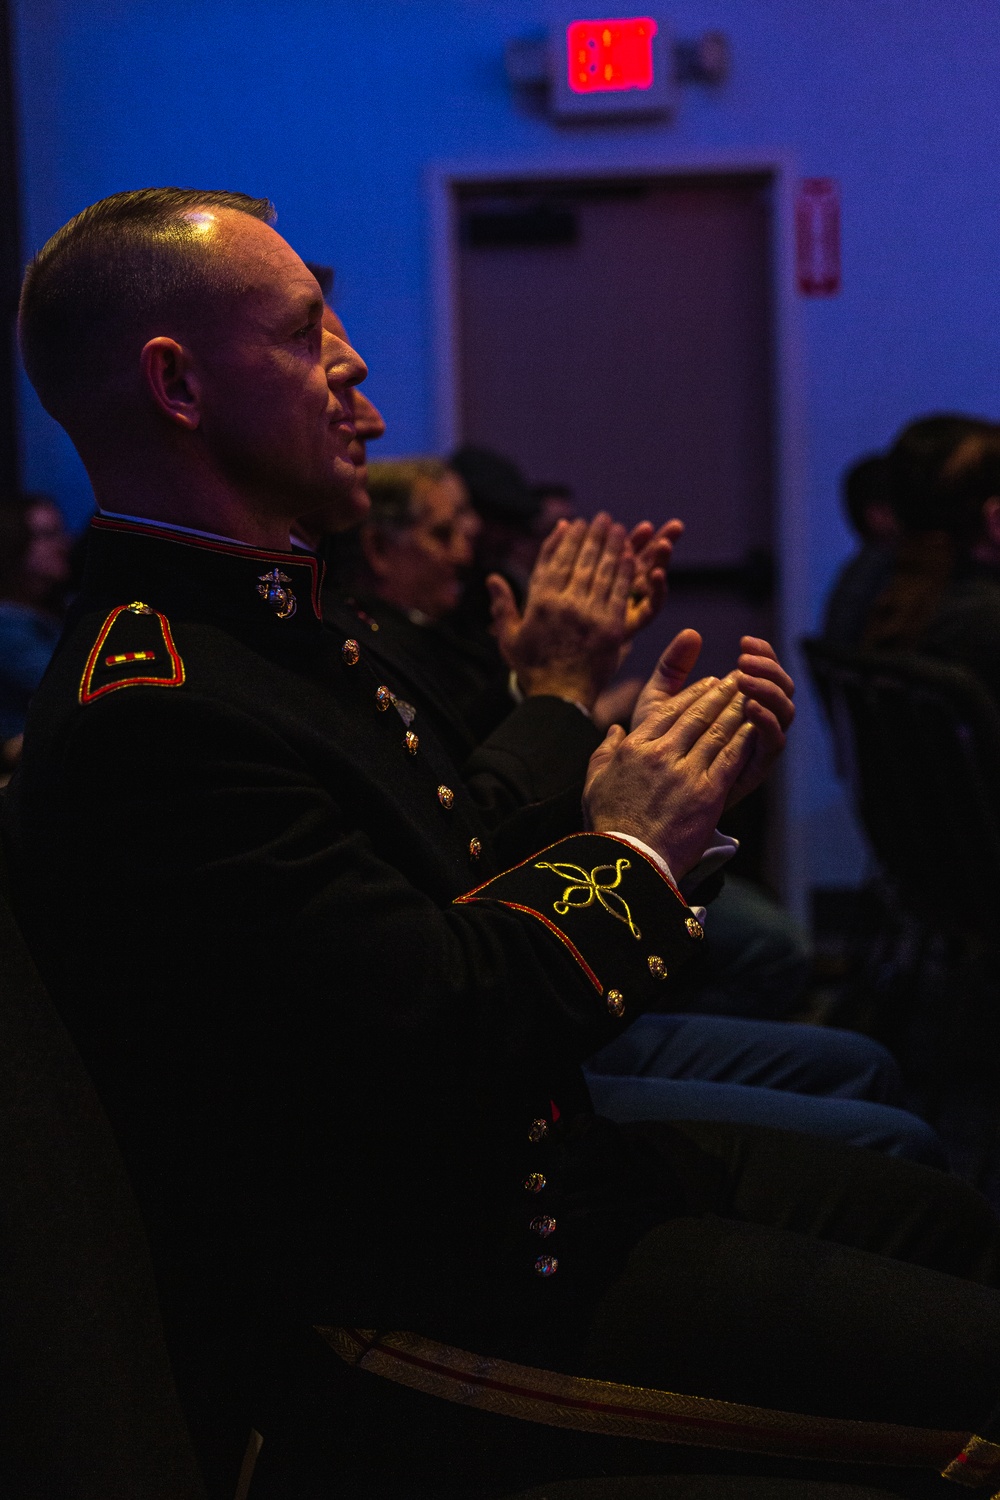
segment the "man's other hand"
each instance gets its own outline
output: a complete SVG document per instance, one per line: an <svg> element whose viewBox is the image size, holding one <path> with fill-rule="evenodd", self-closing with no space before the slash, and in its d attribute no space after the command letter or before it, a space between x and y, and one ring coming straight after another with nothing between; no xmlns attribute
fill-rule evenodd
<svg viewBox="0 0 1000 1500"><path fill-rule="evenodd" d="M763 781L784 748L788 730L794 718L794 682L782 667L772 646L764 639L745 636L741 638L741 654L737 663L736 679L740 692L746 696L745 715L756 731L752 755L729 795L726 806L733 806ZM638 699L632 718L632 729L636 728L652 713L675 715L679 712L677 697L698 660L702 643L697 631L688 629L679 633L666 648Z"/></svg>
<svg viewBox="0 0 1000 1500"><path fill-rule="evenodd" d="M702 638L694 629L685 629L675 636L662 653L636 701L631 720L631 729L637 729L651 713L664 713L670 711L679 712L675 701L697 663L702 647Z"/></svg>
<svg viewBox="0 0 1000 1500"><path fill-rule="evenodd" d="M626 637L626 611L635 576L635 559L624 529L603 512L591 522L560 522L545 541L530 580L523 612L519 612L509 584L497 573L488 576L494 632L502 655L526 696L549 694L581 703L589 710L618 667Z"/></svg>
<svg viewBox="0 0 1000 1500"><path fill-rule="evenodd" d="M772 646L765 639L745 636L741 640L741 652L737 664L737 685L746 698L746 718L755 726L756 732L752 754L731 792L727 805L733 805L762 783L785 746L787 733L795 716L793 699L795 688L792 678L782 667Z"/></svg>
<svg viewBox="0 0 1000 1500"><path fill-rule="evenodd" d="M702 857L732 789L747 767L758 730L745 716L745 700L734 673L721 682L706 678L682 690L659 708L648 712L640 726L628 733L615 724L591 758L582 802L587 826L599 832L629 833L655 849L667 862L675 880L680 880Z"/></svg>

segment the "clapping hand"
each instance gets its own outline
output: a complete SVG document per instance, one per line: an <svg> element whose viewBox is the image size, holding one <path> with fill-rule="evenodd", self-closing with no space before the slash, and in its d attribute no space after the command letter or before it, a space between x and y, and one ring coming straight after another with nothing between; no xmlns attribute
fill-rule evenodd
<svg viewBox="0 0 1000 1500"><path fill-rule="evenodd" d="M746 717L744 696L733 673L722 681L706 678L672 695L660 706L650 705L641 723L627 734L619 724L613 726L590 760L583 801L586 823L596 831L630 834L651 846L667 861L674 879L679 880L701 860L725 804L750 762L758 729Z"/></svg>
<svg viewBox="0 0 1000 1500"><path fill-rule="evenodd" d="M672 519L657 529L647 520L635 527L629 537L629 542L636 559L636 572L626 614L626 633L629 640L641 629L645 628L660 613L667 595L667 573L674 545L684 531L684 523L678 519Z"/></svg>
<svg viewBox="0 0 1000 1500"><path fill-rule="evenodd" d="M795 688L792 678L782 667L772 646L762 638L743 636L741 640L741 653L737 662L737 684L746 697L746 717L757 729L753 752L742 775L734 785L727 805L733 805L763 782L785 746L787 733L795 716L793 699Z"/></svg>
<svg viewBox="0 0 1000 1500"><path fill-rule="evenodd" d="M488 576L494 632L502 655L526 696L549 694L580 702L589 710L618 667L627 638L626 614L636 575L636 560L624 529L603 512L590 521L559 522L543 544L530 580L523 610L519 611L509 583L497 573Z"/></svg>
<svg viewBox="0 0 1000 1500"><path fill-rule="evenodd" d="M733 805L762 783L785 746L787 732L794 718L794 682L782 667L772 646L761 638L744 636L733 680L744 699L745 719L755 730L752 752L728 795L726 805ZM632 720L632 729L638 727L651 714L659 715L667 724L682 711L682 691L701 651L701 638L695 630L687 629L679 633L667 647L637 701Z"/></svg>

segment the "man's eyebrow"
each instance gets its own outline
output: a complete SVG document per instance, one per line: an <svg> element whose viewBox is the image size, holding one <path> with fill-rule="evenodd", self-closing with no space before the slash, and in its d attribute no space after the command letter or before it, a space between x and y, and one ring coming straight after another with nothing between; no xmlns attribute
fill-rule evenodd
<svg viewBox="0 0 1000 1500"><path fill-rule="evenodd" d="M314 321L322 316L324 308L322 296L310 295L307 302L305 291L302 296L298 303L298 307L294 317L294 321Z"/></svg>

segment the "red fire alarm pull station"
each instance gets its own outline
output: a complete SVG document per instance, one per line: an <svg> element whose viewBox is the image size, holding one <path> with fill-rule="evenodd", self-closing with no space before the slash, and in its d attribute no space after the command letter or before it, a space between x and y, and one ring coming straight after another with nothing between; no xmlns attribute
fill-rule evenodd
<svg viewBox="0 0 1000 1500"><path fill-rule="evenodd" d="M832 296L841 290L840 192L838 183L833 178L809 178L802 181L796 205L796 254L798 287L802 294L810 296Z"/></svg>
<svg viewBox="0 0 1000 1500"><path fill-rule="evenodd" d="M550 110L555 118L600 121L610 118L663 119L674 112L676 86L673 49L669 26L656 2L643 14L615 14L613 1L594 18L566 6L563 0L554 0Z"/></svg>
<svg viewBox="0 0 1000 1500"><path fill-rule="evenodd" d="M659 30L656 21L648 17L572 21L567 28L567 79L570 89L579 95L633 89L646 90L652 87L654 80L653 39Z"/></svg>

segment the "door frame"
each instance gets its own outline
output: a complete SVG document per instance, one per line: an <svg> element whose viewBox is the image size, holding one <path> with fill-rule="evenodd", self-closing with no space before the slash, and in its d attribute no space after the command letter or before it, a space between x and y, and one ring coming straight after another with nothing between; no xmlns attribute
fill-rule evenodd
<svg viewBox="0 0 1000 1500"><path fill-rule="evenodd" d="M779 649L785 662L802 669L796 642L811 629L806 482L805 392L801 302L795 283L794 197L800 171L793 154L777 150L760 152L630 154L628 161L596 155L567 160L561 156L435 162L427 170L431 296L431 384L436 451L444 455L455 449L458 433L460 376L457 331L458 190L500 182L696 176L765 176L770 180L773 324L774 542L779 581L775 606ZM784 900L800 920L808 919L809 867L806 830L809 807L805 753L807 725L792 737L774 792Z"/></svg>

